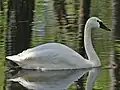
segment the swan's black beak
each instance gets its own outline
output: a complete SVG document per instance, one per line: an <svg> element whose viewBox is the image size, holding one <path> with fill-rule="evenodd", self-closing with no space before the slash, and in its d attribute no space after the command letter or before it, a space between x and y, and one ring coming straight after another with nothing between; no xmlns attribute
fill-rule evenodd
<svg viewBox="0 0 120 90"><path fill-rule="evenodd" d="M108 31L112 31L110 29L105 26L102 22L99 22L100 26L100 28L104 29Z"/></svg>

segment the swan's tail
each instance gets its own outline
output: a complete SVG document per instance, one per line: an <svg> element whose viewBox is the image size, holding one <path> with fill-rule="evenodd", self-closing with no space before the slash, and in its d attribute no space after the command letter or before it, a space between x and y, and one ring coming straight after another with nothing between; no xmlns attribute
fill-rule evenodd
<svg viewBox="0 0 120 90"><path fill-rule="evenodd" d="M20 56L16 55L12 55L14 56L7 56L6 58L10 60L15 62L19 62L21 60Z"/></svg>
<svg viewBox="0 0 120 90"><path fill-rule="evenodd" d="M18 78L10 79L9 79L6 81L11 81L15 82L24 81L23 78L19 77Z"/></svg>

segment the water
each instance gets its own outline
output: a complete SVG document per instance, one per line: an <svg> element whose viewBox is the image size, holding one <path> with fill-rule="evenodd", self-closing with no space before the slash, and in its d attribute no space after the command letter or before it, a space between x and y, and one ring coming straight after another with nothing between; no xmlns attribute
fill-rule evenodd
<svg viewBox="0 0 120 90"><path fill-rule="evenodd" d="M33 10L34 14L33 22L28 26L31 26L32 28L32 32L31 45L29 45L29 47L33 47L47 42L59 42L67 45L72 48L76 51L80 51L78 50L81 46L79 44L79 40L81 40L82 39L78 36L82 34L80 33L78 33L78 17L80 12L79 11L79 4L80 6L79 0L53 0L55 1L49 0L36 0L35 3L35 9ZM109 60L113 60L113 54L114 54L112 50L113 50L112 36L112 32L108 32L101 29L99 30L95 30L92 32L93 42L95 49L102 63L102 67L104 67L108 66L111 61ZM105 23L107 27L112 28L112 2L108 0L91 0L91 12L90 16L96 16L100 18ZM4 33L6 33L6 15L3 15L1 11L0 14L0 21L5 20L2 22L0 22L0 52L0 61L1 59L0 66L0 72L1 76L0 79L0 90L2 90L2 89L4 85L4 78L3 80L4 74L4 67L5 69L4 62L5 53L4 46L5 48L4 39ZM102 69L95 83L94 88L96 90L110 90L112 86L111 87L114 77L114 69ZM76 89L76 85L73 84L73 85L69 87L69 90L74 90ZM117 53L117 58L119 61L119 50ZM5 2L4 8L6 8L7 4ZM86 79L85 79L84 84L84 88L85 86ZM4 31L2 33L2 31L4 27ZM117 45L117 48L119 48L119 45ZM87 77L87 73L85 76L85 78ZM119 89L119 84L117 84L117 85ZM3 11L6 13L6 10ZM1 16L5 16L4 18L2 17ZM24 78L28 78L30 77L26 77ZM18 85L14 83L16 86ZM16 74L17 72L13 73ZM23 87L21 86L20 86L21 88ZM8 26L11 27L13 26ZM11 52L13 51L8 51Z"/></svg>
<svg viewBox="0 0 120 90"><path fill-rule="evenodd" d="M68 88L70 84L71 85L74 81L75 80L76 80L81 77L88 72L91 74L87 77L87 81L86 88L87 86L88 90L92 90L89 88L92 88L92 85L94 85L94 82L100 71L100 68L93 68L91 69L76 69L60 70L40 71L26 70L22 70L11 79L7 80L10 81L12 81L17 82L23 86L29 89L40 90L63 90ZM91 83L92 81L93 83Z"/></svg>
<svg viewBox="0 0 120 90"><path fill-rule="evenodd" d="M4 45L5 47L4 42L4 32L6 29L6 25L5 18L6 18L5 14L6 16L5 11L4 13L2 6L0 9L0 90L2 90L4 85L4 79L5 75L4 77L5 65L5 51L4 50L5 48ZM5 2L4 4L6 4ZM5 9L5 6L4 7Z"/></svg>

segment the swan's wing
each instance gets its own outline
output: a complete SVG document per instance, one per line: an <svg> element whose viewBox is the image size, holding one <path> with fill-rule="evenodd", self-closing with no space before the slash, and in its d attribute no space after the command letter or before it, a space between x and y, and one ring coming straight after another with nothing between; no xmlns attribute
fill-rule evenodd
<svg viewBox="0 0 120 90"><path fill-rule="evenodd" d="M48 69L50 70L53 69L51 70L56 69L71 69L82 68L86 68L86 65L88 68L89 64L88 61L82 58L77 54L73 52L74 53L70 52L66 52L68 53L59 50L47 49L48 50L44 50L40 52L32 52L26 55L24 55L21 57L19 57L23 60L20 61L20 65L21 64L23 68L27 68L30 69L28 68L47 70L45 69L49 70Z"/></svg>
<svg viewBox="0 0 120 90"><path fill-rule="evenodd" d="M65 49L66 47L68 51L68 48L70 49L69 47L67 48L68 47L64 45L59 43L47 43L45 44L44 44L37 46L36 47L25 50L21 53L19 53L19 55L26 54L32 52L36 52L45 50L50 49L55 49L59 50L60 49ZM71 50L72 50L73 49L71 49Z"/></svg>
<svg viewBox="0 0 120 90"><path fill-rule="evenodd" d="M47 44L41 45L40 46L24 51L21 53L17 55L5 57L7 58L13 61L14 61L22 67L24 68L33 69L69 69L84 68L91 67L91 65L88 60L86 60L76 52L70 48L64 45L56 43L51 43Z"/></svg>
<svg viewBox="0 0 120 90"><path fill-rule="evenodd" d="M44 50L45 50L49 49L47 50L51 49L64 52L68 53L69 52L76 52L67 46L59 43L47 43L45 44L44 44L37 46L36 47L25 50L21 53L18 55L22 55L27 54L31 52L40 52ZM81 58L83 58L82 55ZM76 54L78 54L77 52Z"/></svg>

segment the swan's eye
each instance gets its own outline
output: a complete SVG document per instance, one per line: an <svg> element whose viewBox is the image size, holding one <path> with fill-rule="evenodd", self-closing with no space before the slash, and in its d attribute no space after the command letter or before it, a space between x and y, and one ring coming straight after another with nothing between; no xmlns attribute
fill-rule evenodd
<svg viewBox="0 0 120 90"><path fill-rule="evenodd" d="M101 26L103 23L101 21L97 20L97 21Z"/></svg>
<svg viewBox="0 0 120 90"><path fill-rule="evenodd" d="M98 19L97 22L100 22Z"/></svg>

